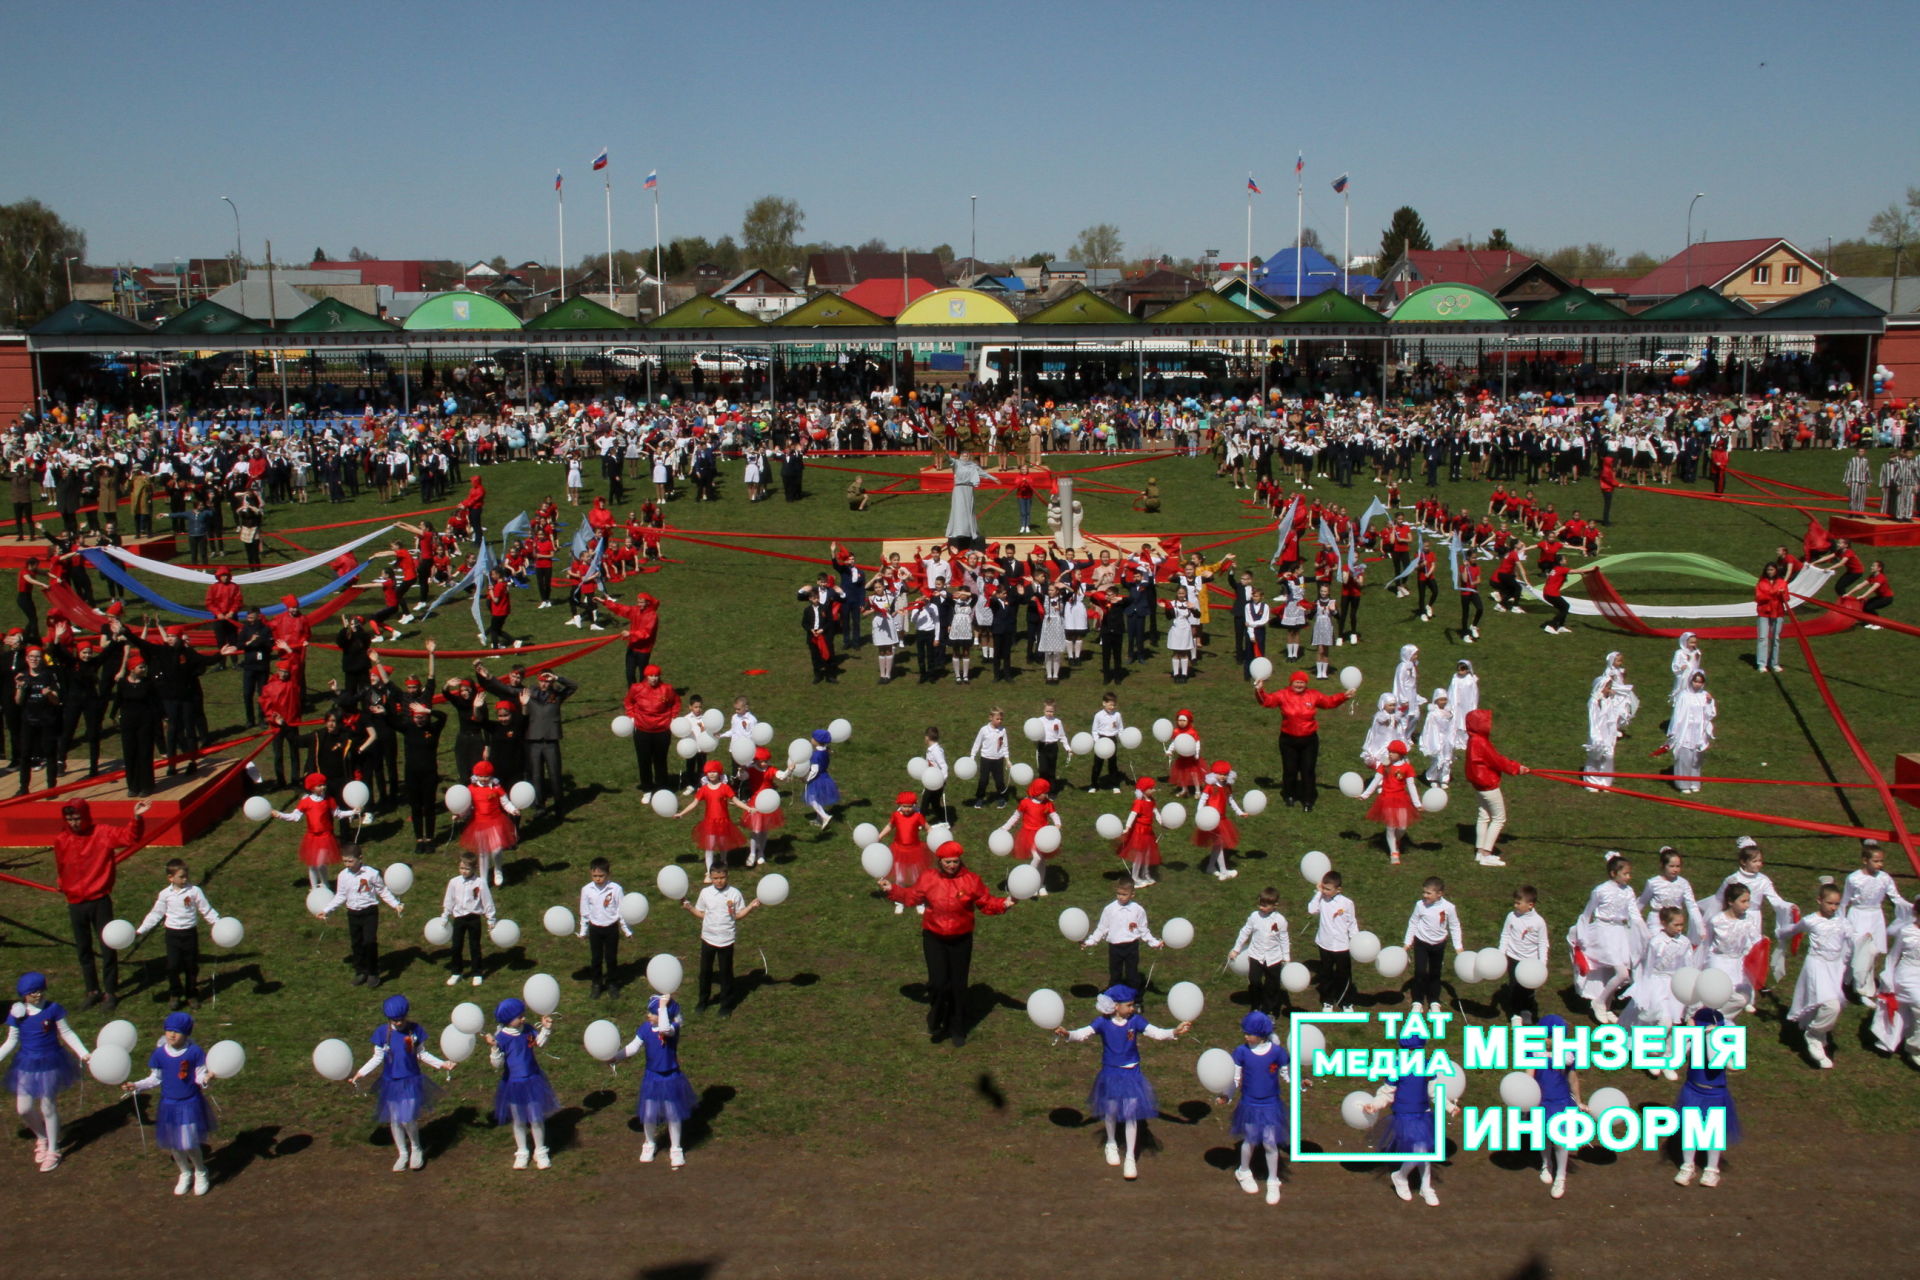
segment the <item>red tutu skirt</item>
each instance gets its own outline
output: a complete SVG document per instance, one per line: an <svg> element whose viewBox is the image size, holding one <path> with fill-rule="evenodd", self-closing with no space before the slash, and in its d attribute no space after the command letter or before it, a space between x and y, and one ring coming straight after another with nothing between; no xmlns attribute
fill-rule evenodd
<svg viewBox="0 0 1920 1280"><path fill-rule="evenodd" d="M1206 848L1222 847L1228 849L1237 849L1239 845L1237 828L1226 812L1222 812L1219 824L1211 831L1203 831L1195 827L1192 842L1195 847Z"/></svg>
<svg viewBox="0 0 1920 1280"><path fill-rule="evenodd" d="M720 817L703 819L694 827L693 836L696 847L704 853L723 853L742 847L747 841L737 825L723 813Z"/></svg>
<svg viewBox="0 0 1920 1280"><path fill-rule="evenodd" d="M1189 757L1176 754L1171 759L1169 777L1172 786L1176 788L1199 788L1204 782L1206 771L1198 756Z"/></svg>
<svg viewBox="0 0 1920 1280"><path fill-rule="evenodd" d="M331 831L325 833L304 835L299 848L299 856L304 865L311 867L322 867L338 864L342 861L339 841Z"/></svg>
<svg viewBox="0 0 1920 1280"><path fill-rule="evenodd" d="M784 825L785 819L784 810L776 808L772 813L761 813L756 810L749 812L743 820L747 829L757 834L764 834L780 828Z"/></svg>
<svg viewBox="0 0 1920 1280"><path fill-rule="evenodd" d="M489 856L514 848L517 844L517 830L511 818L503 813L491 818L477 817L470 821L459 837L462 847L476 855Z"/></svg>
<svg viewBox="0 0 1920 1280"><path fill-rule="evenodd" d="M1011 856L1014 860L1030 860L1036 852L1033 841L1039 830L1044 828L1029 829L1023 824L1014 830L1014 844ZM1049 860L1055 854L1041 853L1042 860Z"/></svg>
<svg viewBox="0 0 1920 1280"><path fill-rule="evenodd" d="M1405 829L1413 825L1420 811L1404 793L1394 793L1383 790L1375 799L1367 814L1367 818L1384 826Z"/></svg>
<svg viewBox="0 0 1920 1280"><path fill-rule="evenodd" d="M926 871L929 864L930 851L924 842L894 843L889 846L894 858L893 880L899 885L910 886Z"/></svg>
<svg viewBox="0 0 1920 1280"><path fill-rule="evenodd" d="M1114 850L1117 857L1130 864L1157 866L1162 862L1156 831L1150 822L1138 821L1115 843Z"/></svg>

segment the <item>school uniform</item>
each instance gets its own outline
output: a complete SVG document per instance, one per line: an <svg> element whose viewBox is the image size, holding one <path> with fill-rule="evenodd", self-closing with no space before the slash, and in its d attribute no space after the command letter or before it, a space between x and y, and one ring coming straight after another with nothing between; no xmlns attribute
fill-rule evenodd
<svg viewBox="0 0 1920 1280"><path fill-rule="evenodd" d="M591 993L597 997L604 990L619 994L617 982L619 939L633 936L621 910L624 893L620 885L610 879L604 884L595 884L591 880L580 890L577 935L589 939Z"/></svg>
<svg viewBox="0 0 1920 1280"><path fill-rule="evenodd" d="M456 979L463 974L462 955L463 949L469 953L471 975L480 977L481 960L480 943L483 920L490 928L495 918L495 904L485 877L477 874L471 876L457 875L449 879L443 894L442 914L448 921L452 931L452 973Z"/></svg>
<svg viewBox="0 0 1920 1280"><path fill-rule="evenodd" d="M1276 909L1266 913L1256 910L1250 913L1235 940L1232 950L1244 953L1249 961L1249 1001L1253 1009L1276 1016L1291 1006L1281 982L1281 969L1290 959L1290 928L1284 916Z"/></svg>
<svg viewBox="0 0 1920 1280"><path fill-rule="evenodd" d="M1523 1016L1530 1022L1537 1022L1539 1015L1535 990L1519 984L1516 967L1522 960L1538 960L1544 967L1548 962L1550 938L1547 926L1537 909L1524 914L1510 911L1503 924L1500 947L1508 962L1507 979L1496 1003L1512 1016Z"/></svg>
<svg viewBox="0 0 1920 1280"><path fill-rule="evenodd" d="M737 936L737 916L748 908L742 891L730 885L725 891L708 884L699 893L694 906L702 912L700 934L701 947L698 1009L705 1009L712 1003L710 993L717 974L720 992L719 1003L723 1012L732 1008L734 948Z"/></svg>
<svg viewBox="0 0 1920 1280"><path fill-rule="evenodd" d="M1126 726L1121 712L1103 709L1095 711L1092 720L1091 731L1097 743L1102 740L1110 742L1114 749L1113 754L1103 758L1096 748L1088 790L1097 790L1103 783L1116 792L1122 787L1124 779L1119 765L1120 735Z"/></svg>
<svg viewBox="0 0 1920 1280"><path fill-rule="evenodd" d="M1434 902L1416 901L1409 918L1403 944L1413 950L1414 974L1411 991L1415 1004L1436 1003L1440 1001L1445 946L1450 937L1456 952L1463 946L1458 910L1450 901L1442 897Z"/></svg>
<svg viewBox="0 0 1920 1280"><path fill-rule="evenodd" d="M137 936L143 936L164 921L169 998L175 1001L198 998L199 937L196 916L204 918L210 925L219 921L220 917L197 884L179 887L169 884L157 895L154 905L137 930Z"/></svg>
<svg viewBox="0 0 1920 1280"><path fill-rule="evenodd" d="M358 871L341 870L338 877L334 896L322 913L323 917L341 906L346 907L350 949L349 955L356 974L355 984L380 985L378 941L378 905L383 902L397 911L402 905L388 890L380 871L364 863Z"/></svg>
<svg viewBox="0 0 1920 1280"><path fill-rule="evenodd" d="M1125 985L1139 991L1145 986L1140 977L1139 955L1142 942L1157 947L1160 943L1151 930L1147 911L1138 901L1131 901L1123 905L1117 901L1109 901L1102 910L1095 928L1083 945L1090 949L1104 940L1108 945L1108 986Z"/></svg>
<svg viewBox="0 0 1920 1280"><path fill-rule="evenodd" d="M1308 912L1318 918L1315 941L1320 954L1319 994L1323 1005L1329 1008L1349 1006L1354 996L1352 982L1351 939L1359 932L1353 901L1341 892L1328 899L1316 892L1308 900Z"/></svg>

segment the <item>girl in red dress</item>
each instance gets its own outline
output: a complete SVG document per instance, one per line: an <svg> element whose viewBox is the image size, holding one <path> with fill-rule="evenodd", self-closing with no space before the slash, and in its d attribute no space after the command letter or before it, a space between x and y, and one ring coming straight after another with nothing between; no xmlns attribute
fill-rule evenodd
<svg viewBox="0 0 1920 1280"><path fill-rule="evenodd" d="M1417 817L1420 808L1412 790L1417 770L1406 760L1411 748L1405 741L1397 739L1389 743L1387 762L1376 767L1376 775L1361 796L1378 794L1366 817L1383 825L1391 863L1400 864L1400 841Z"/></svg>
<svg viewBox="0 0 1920 1280"><path fill-rule="evenodd" d="M770 750L765 747L756 747L753 753L752 762L742 769L739 793L746 797L746 815L744 821L748 834L748 850L746 865L751 867L768 862L767 845L770 833L784 825L784 811L777 807L767 813L760 812L755 802L761 794L778 794L774 789L774 782L785 779L786 773L772 766Z"/></svg>
<svg viewBox="0 0 1920 1280"><path fill-rule="evenodd" d="M1183 709L1177 712L1174 722L1174 731L1165 749L1170 761L1170 780L1175 797L1188 796L1197 797L1205 775L1202 753L1203 746L1190 710ZM1191 738L1194 752L1190 755L1182 753L1180 746L1182 738Z"/></svg>
<svg viewBox="0 0 1920 1280"><path fill-rule="evenodd" d="M1159 819L1153 793L1157 783L1150 777L1141 777L1136 781L1135 795L1121 835L1116 842L1114 852L1127 867L1135 887L1144 887L1157 883L1151 871L1161 863L1161 857L1155 829Z"/></svg>
<svg viewBox="0 0 1920 1280"><path fill-rule="evenodd" d="M1201 795L1195 811L1194 846L1209 851L1202 861L1202 870L1211 871L1220 881L1236 878L1238 872L1228 867L1227 854L1239 847L1237 828L1228 814L1229 808L1234 815L1244 816L1243 811L1231 795L1235 778L1228 761L1215 761L1205 776ZM1211 830L1202 830L1197 822L1202 809L1209 809L1218 814L1218 824Z"/></svg>
<svg viewBox="0 0 1920 1280"><path fill-rule="evenodd" d="M316 772L306 776L303 783L306 793L289 811L274 811L273 816L283 821L305 824L299 851L300 859L306 867L310 889L324 887L323 869L341 864L340 844L334 832L336 818L358 816L358 809L338 809L328 795L325 775Z"/></svg>
<svg viewBox="0 0 1920 1280"><path fill-rule="evenodd" d="M1062 825L1054 804L1049 797L1050 785L1045 779L1037 779L1029 785L1026 797L1019 802L1016 813L1003 825L1002 830L1012 829L1017 824L1011 856L1014 860L1027 859L1035 869L1044 871L1044 862L1059 848L1044 852L1037 847L1036 838L1040 831L1050 826L1057 829ZM1047 891L1043 882L1040 893L1043 897Z"/></svg>
<svg viewBox="0 0 1920 1280"><path fill-rule="evenodd" d="M709 761L704 768L701 785L696 788L690 801L675 817L683 817L696 808L705 808L702 816L693 829L694 842L705 856L706 873L702 882L710 881L713 867L724 862L728 853L747 842L728 812L729 805L747 812L748 806L741 801L725 778L723 766L717 761Z"/></svg>
<svg viewBox="0 0 1920 1280"><path fill-rule="evenodd" d="M498 854L517 846L517 828L513 820L519 813L499 784L493 763L484 760L475 763L469 787L472 802L469 820L460 837L462 846L477 857L482 876L486 877L491 869L492 883L501 885L504 878L498 860Z"/></svg>
<svg viewBox="0 0 1920 1280"><path fill-rule="evenodd" d="M912 886L928 868L930 855L926 835L930 825L926 816L919 811L918 797L914 791L902 791L896 795L896 809L888 817L889 846L894 857L893 882L903 888ZM904 913L904 904L895 903L896 914Z"/></svg>

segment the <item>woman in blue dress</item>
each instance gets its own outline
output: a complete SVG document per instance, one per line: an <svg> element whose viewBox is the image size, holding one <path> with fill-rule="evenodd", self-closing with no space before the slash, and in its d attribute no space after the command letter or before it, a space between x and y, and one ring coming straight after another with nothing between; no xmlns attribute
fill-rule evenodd
<svg viewBox="0 0 1920 1280"><path fill-rule="evenodd" d="M815 813L820 828L823 832L831 821L830 807L839 803L841 798L839 788L829 772L831 761L831 733L825 729L817 729L809 735L814 745L810 757L803 798Z"/></svg>
<svg viewBox="0 0 1920 1280"><path fill-rule="evenodd" d="M488 1036L490 1065L503 1072L495 1094L495 1122L512 1126L516 1147L513 1169L525 1169L529 1162L529 1136L533 1145L531 1156L535 1168L543 1170L550 1168L550 1157L545 1138L544 1120L559 1109L558 1099L538 1063L537 1050L548 1042L552 1025L551 1015L541 1017L538 1032L528 1033L526 1004L520 998L509 998L496 1005L497 1032Z"/></svg>
<svg viewBox="0 0 1920 1280"><path fill-rule="evenodd" d="M1283 1090L1290 1077L1288 1052L1275 1040L1273 1018L1258 1009L1244 1016L1241 1025L1245 1042L1232 1052L1235 1069L1234 1092L1238 1100L1232 1114L1231 1134L1240 1141L1240 1163L1235 1177L1245 1193L1256 1194L1259 1188L1250 1168L1256 1144L1264 1148L1267 1166L1266 1203L1278 1205L1281 1195L1279 1150L1288 1132L1288 1108ZM1222 1096L1218 1101L1224 1106L1230 1099Z"/></svg>
<svg viewBox="0 0 1920 1280"><path fill-rule="evenodd" d="M1100 1016L1087 1026L1070 1032L1063 1027L1054 1028L1054 1034L1079 1043L1098 1037L1102 1046L1101 1066L1088 1099L1088 1110L1102 1118L1106 1130L1105 1159L1109 1165L1121 1165L1125 1179L1137 1179L1136 1149L1139 1122L1157 1115L1157 1101L1153 1088L1140 1069L1138 1039L1173 1040L1187 1033L1192 1024L1185 1021L1170 1029L1153 1026L1137 1011L1135 990L1120 984L1102 993L1095 1005ZM1117 1128L1123 1124L1125 1137L1124 1158L1117 1140Z"/></svg>
<svg viewBox="0 0 1920 1280"><path fill-rule="evenodd" d="M387 1021L369 1037L375 1052L349 1080L352 1085L378 1069L382 1075L376 1087L375 1121L388 1123L396 1152L394 1171L418 1170L424 1166L424 1153L419 1131L420 1117L430 1110L440 1090L421 1071L422 1062L435 1069L451 1071L455 1064L437 1057L426 1048L427 1036L423 1027L409 1017L410 1003L404 995L392 995L383 1002L382 1012Z"/></svg>
<svg viewBox="0 0 1920 1280"><path fill-rule="evenodd" d="M64 1007L48 998L47 979L43 973L29 972L17 979L17 997L8 1014L6 1039L0 1043L0 1062L17 1052L5 1076L5 1088L15 1094L17 1112L34 1137L34 1160L41 1172L50 1172L59 1165L60 1120L57 1107L57 1094L81 1078L81 1065L90 1060L84 1044L67 1023Z"/></svg>
<svg viewBox="0 0 1920 1280"><path fill-rule="evenodd" d="M156 1146L171 1153L179 1171L174 1190L175 1196L186 1195L190 1185L195 1196L206 1195L210 1184L202 1148L217 1128L216 1116L204 1090L212 1078L203 1049L191 1039L194 1021L189 1013L174 1012L165 1017L163 1039L149 1057L150 1074L142 1080L128 1082L121 1087L128 1093L160 1089L160 1100L154 1126Z"/></svg>
<svg viewBox="0 0 1920 1280"><path fill-rule="evenodd" d="M1579 1072L1570 1066L1561 1066L1568 1058L1563 1054L1551 1058L1553 1065L1534 1069L1531 1073L1540 1090L1540 1107L1545 1122L1563 1111L1581 1109ZM1570 1157L1570 1149L1546 1139L1542 1152L1541 1181L1550 1185L1552 1198L1563 1198ZM1568 1024L1559 1014L1548 1014L1538 1024L1551 1039L1555 1027L1565 1029Z"/></svg>
<svg viewBox="0 0 1920 1280"><path fill-rule="evenodd" d="M697 1106L698 1098L681 1069L676 1046L683 1023L679 1004L669 996L654 995L649 1001L646 1020L636 1028L634 1036L611 1061L617 1062L644 1055L645 1065L636 1111L643 1128L643 1144L639 1158L642 1163L654 1161L657 1129L664 1123L669 1136L669 1166L676 1172L685 1165L681 1127Z"/></svg>
<svg viewBox="0 0 1920 1280"><path fill-rule="evenodd" d="M1727 1077L1725 1069L1703 1067L1689 1067L1683 1078L1675 1106L1683 1110L1710 1111L1715 1109L1724 1113L1727 1147L1740 1140L1742 1132L1736 1108L1727 1086ZM1705 1153L1705 1170L1700 1174L1702 1187L1719 1186L1722 1150L1710 1150ZM1696 1173L1696 1149L1683 1146L1681 1164L1674 1180L1680 1186L1690 1185ZM1725 1018L1718 1009L1703 1008L1694 1013L1693 1022L1705 1029L1725 1024ZM1686 1118L1683 1114L1681 1131L1685 1134Z"/></svg>

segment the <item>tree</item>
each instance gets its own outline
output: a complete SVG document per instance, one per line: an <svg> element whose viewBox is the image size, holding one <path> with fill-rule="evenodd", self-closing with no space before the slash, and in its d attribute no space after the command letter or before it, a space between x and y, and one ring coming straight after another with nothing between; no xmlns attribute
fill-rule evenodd
<svg viewBox="0 0 1920 1280"><path fill-rule="evenodd" d="M1034 268L1044 267L1046 263L1052 260L1057 256L1049 251L1040 251L1029 255L1023 261L1023 265Z"/></svg>
<svg viewBox="0 0 1920 1280"><path fill-rule="evenodd" d="M1393 213L1388 227L1383 231L1379 255L1381 264L1392 264L1407 250L1432 250L1433 242L1419 214L1410 206L1402 206Z"/></svg>
<svg viewBox="0 0 1920 1280"><path fill-rule="evenodd" d="M1609 246L1593 242L1582 245L1568 245L1550 251L1533 253L1542 263L1561 275L1572 278L1587 276L1619 275L1624 269L1619 253Z"/></svg>
<svg viewBox="0 0 1920 1280"><path fill-rule="evenodd" d="M1112 224L1100 223L1084 229L1070 246L1068 252L1070 258L1090 267L1109 267L1117 265L1122 259L1124 247L1119 229Z"/></svg>
<svg viewBox="0 0 1920 1280"><path fill-rule="evenodd" d="M1317 230L1311 227L1303 227L1300 233L1300 243L1302 247L1323 251L1324 247L1323 242Z"/></svg>
<svg viewBox="0 0 1920 1280"><path fill-rule="evenodd" d="M69 301L66 286L68 258L86 259L85 233L65 223L54 211L32 198L0 207L0 327L14 328L30 326Z"/></svg>
<svg viewBox="0 0 1920 1280"><path fill-rule="evenodd" d="M794 265L795 240L804 223L804 214L797 202L783 197L768 195L758 199L748 206L743 219L741 240L747 256L755 265L776 271L786 270Z"/></svg>
<svg viewBox="0 0 1920 1280"><path fill-rule="evenodd" d="M1916 224L1913 212L1920 209L1920 188L1909 188L1907 207L1893 202L1872 216L1868 225L1868 235L1874 241L1886 247L1913 245L1916 238Z"/></svg>
<svg viewBox="0 0 1920 1280"><path fill-rule="evenodd" d="M357 245L350 249L347 260L352 261L372 261L377 260L377 255L364 250Z"/></svg>
<svg viewBox="0 0 1920 1280"><path fill-rule="evenodd" d="M884 238L872 237L855 247L853 251L863 253L881 253L888 252L890 247Z"/></svg>
<svg viewBox="0 0 1920 1280"><path fill-rule="evenodd" d="M1659 266L1662 260L1644 250L1635 252L1627 257L1621 269L1626 276L1643 277Z"/></svg>
<svg viewBox="0 0 1920 1280"><path fill-rule="evenodd" d="M496 255L489 259L487 265L497 272L504 274L509 270L508 260L502 255Z"/></svg>
<svg viewBox="0 0 1920 1280"><path fill-rule="evenodd" d="M953 262L956 256L954 249L950 244L943 243L935 246L931 251L943 265Z"/></svg>
<svg viewBox="0 0 1920 1280"><path fill-rule="evenodd" d="M1508 236L1506 229L1502 227L1494 227L1491 232L1484 247L1491 251L1509 251L1514 250L1515 246Z"/></svg>
<svg viewBox="0 0 1920 1280"><path fill-rule="evenodd" d="M333 260L323 247L315 247L311 261L316 262L331 261Z"/></svg>

